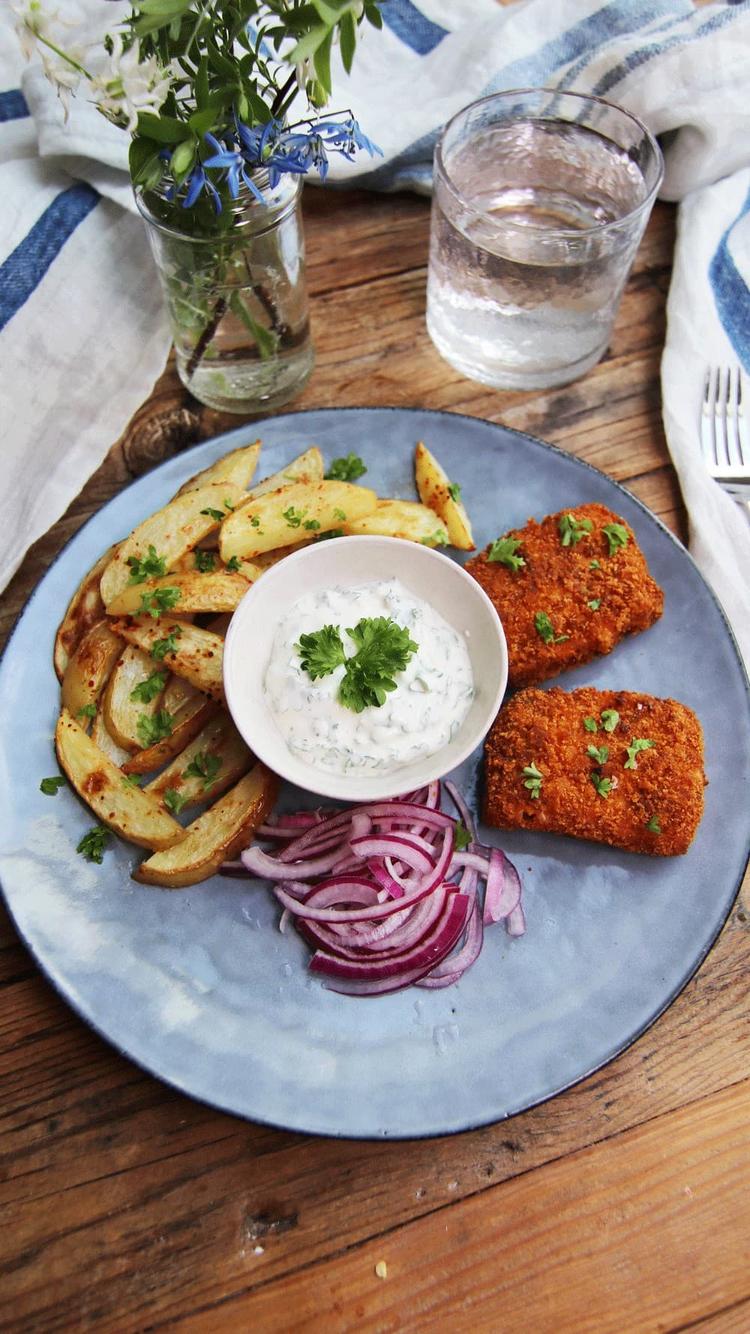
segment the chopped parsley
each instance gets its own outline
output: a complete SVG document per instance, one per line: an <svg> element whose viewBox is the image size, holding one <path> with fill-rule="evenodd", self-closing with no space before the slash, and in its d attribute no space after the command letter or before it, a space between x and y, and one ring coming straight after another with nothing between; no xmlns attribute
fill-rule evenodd
<svg viewBox="0 0 750 1334"><path fill-rule="evenodd" d="M155 641L150 650L151 655L155 660L160 661L164 659L166 655L176 653L178 648L177 641L181 636L182 632L179 627L174 627L166 637Z"/></svg>
<svg viewBox="0 0 750 1334"><path fill-rule="evenodd" d="M180 589L176 587L159 587L142 593L140 606L138 610L138 614L147 614L156 619L163 613L174 608L181 597Z"/></svg>
<svg viewBox="0 0 750 1334"><path fill-rule="evenodd" d="M109 831L102 825L96 825L91 828L81 839L77 846L76 851L85 857L87 861L94 862L98 864L102 864L105 846L110 836Z"/></svg>
<svg viewBox="0 0 750 1334"><path fill-rule="evenodd" d="M226 510L230 513L234 512L235 506L226 496L223 502Z"/></svg>
<svg viewBox="0 0 750 1334"><path fill-rule="evenodd" d="M215 782L223 763L222 757L206 751L198 751L183 772L183 777L194 777L202 780L204 792L208 790Z"/></svg>
<svg viewBox="0 0 750 1334"><path fill-rule="evenodd" d="M470 834L461 820L457 820L454 831L454 849L457 851L463 851L468 847L471 841Z"/></svg>
<svg viewBox="0 0 750 1334"><path fill-rule="evenodd" d="M150 674L148 678L138 683L130 693L130 699L142 703L148 703L157 697L165 687L168 675L166 670L156 670Z"/></svg>
<svg viewBox="0 0 750 1334"><path fill-rule="evenodd" d="M501 563L513 571L517 571L526 564L523 557L516 554L521 545L520 539L509 536L499 537L491 544L487 557L489 563Z"/></svg>
<svg viewBox="0 0 750 1334"><path fill-rule="evenodd" d="M163 802L166 808L174 815L178 814L187 802L188 798L180 794L178 790L172 787L165 789L163 796Z"/></svg>
<svg viewBox="0 0 750 1334"><path fill-rule="evenodd" d="M194 553L195 565L198 571L202 573L212 572L215 568L216 561L216 557L215 553L209 550L196 549Z"/></svg>
<svg viewBox="0 0 750 1334"><path fill-rule="evenodd" d="M605 764L609 758L609 750L607 746L603 745L599 747L592 744L587 747L587 754L600 766Z"/></svg>
<svg viewBox="0 0 750 1334"><path fill-rule="evenodd" d="M594 733L597 731L597 721L591 716L586 716L583 720L583 727L587 732Z"/></svg>
<svg viewBox="0 0 750 1334"><path fill-rule="evenodd" d="M554 628L547 613L543 611L538 611L534 617L534 624L537 632L545 644L551 644L563 642L569 639L569 635L556 635Z"/></svg>
<svg viewBox="0 0 750 1334"><path fill-rule="evenodd" d="M353 453L349 453L345 456L334 459L324 475L325 479L351 482L355 481L367 472L367 468L362 459Z"/></svg>
<svg viewBox="0 0 750 1334"><path fill-rule="evenodd" d="M343 529L339 528L335 528L323 532L319 534L316 540L321 541L344 536Z"/></svg>
<svg viewBox="0 0 750 1334"><path fill-rule="evenodd" d="M215 508L209 507L200 511L201 514L210 517L220 524L226 516L224 512Z"/></svg>
<svg viewBox="0 0 750 1334"><path fill-rule="evenodd" d="M346 521L346 514L340 507L336 507L333 512L334 518L342 522Z"/></svg>
<svg viewBox="0 0 750 1334"><path fill-rule="evenodd" d="M642 751L655 747L655 743L653 740L640 738L633 738L631 745L627 747L627 758L624 764L624 769L637 769L636 755Z"/></svg>
<svg viewBox="0 0 750 1334"><path fill-rule="evenodd" d="M144 582L148 577L156 577L163 576L166 572L166 559L158 555L153 544L148 546L146 557L140 558L133 556L128 558L127 563L131 571L129 579L129 584L136 584Z"/></svg>
<svg viewBox="0 0 750 1334"><path fill-rule="evenodd" d="M601 569L600 561L597 559L593 559L589 564L589 569Z"/></svg>
<svg viewBox="0 0 750 1334"><path fill-rule="evenodd" d="M619 523L612 523L603 526L602 531L607 539L609 548L608 553L611 557L619 548L627 545L629 541L629 535L625 526Z"/></svg>
<svg viewBox="0 0 750 1334"><path fill-rule="evenodd" d="M561 545L567 547L576 545L586 533L591 533L593 526L592 522L589 518L578 519L571 513L565 513L560 517L558 526L560 535Z"/></svg>
<svg viewBox="0 0 750 1334"><path fill-rule="evenodd" d="M525 777L523 785L529 791L532 799L538 799L539 797L543 780L543 776L534 762L533 762L521 770Z"/></svg>
<svg viewBox="0 0 750 1334"><path fill-rule="evenodd" d="M305 530L310 531L318 531L321 526L319 521L315 519L306 520L303 526Z"/></svg>
<svg viewBox="0 0 750 1334"><path fill-rule="evenodd" d="M43 794L52 796L56 795L59 788L65 784L66 780L62 775L47 777L42 779L39 785L39 789Z"/></svg>
<svg viewBox="0 0 750 1334"><path fill-rule="evenodd" d="M141 782L141 777L136 773L122 774L122 782L125 787L132 788L139 787Z"/></svg>
<svg viewBox="0 0 750 1334"><path fill-rule="evenodd" d="M455 502L459 502L461 497L461 487L458 483L450 482L447 487L448 494L451 500Z"/></svg>
<svg viewBox="0 0 750 1334"><path fill-rule="evenodd" d="M608 797L613 787L613 780L594 772L590 776L591 781L600 797L604 798Z"/></svg>
<svg viewBox="0 0 750 1334"><path fill-rule="evenodd" d="M596 598L588 601L587 604L588 608L593 611L597 611L601 605L601 598Z"/></svg>
<svg viewBox="0 0 750 1334"><path fill-rule="evenodd" d="M646 823L645 827L650 832L658 835L662 832L660 822L657 815L653 815Z"/></svg>
<svg viewBox="0 0 750 1334"><path fill-rule="evenodd" d="M96 705L92 702L81 707L77 712L76 717L79 718L93 719L96 715Z"/></svg>
<svg viewBox="0 0 750 1334"><path fill-rule="evenodd" d="M173 715L164 709L159 709L151 716L142 714L137 718L136 729L140 741L144 748L151 746L164 739L171 736L173 728Z"/></svg>
<svg viewBox="0 0 750 1334"><path fill-rule="evenodd" d="M226 570L229 572L239 572L240 566L239 558L235 555L226 562Z"/></svg>
<svg viewBox="0 0 750 1334"><path fill-rule="evenodd" d="M354 656L346 657L339 627L328 625L318 631L301 636L297 647L303 668L313 680L326 675L342 664L346 668L338 689L338 700L344 706L358 713L368 706L379 707L384 704L387 693L396 688L394 674L404 670L418 646L410 637L408 630L390 618L362 618L355 627L346 631L357 647Z"/></svg>
<svg viewBox="0 0 750 1334"><path fill-rule="evenodd" d="M620 718L619 711L612 709L602 710L600 715L602 727L606 732L611 734L618 725Z"/></svg>
<svg viewBox="0 0 750 1334"><path fill-rule="evenodd" d="M430 534L421 539L421 544L431 547L447 545L449 541L448 532L443 528L439 527Z"/></svg>
<svg viewBox="0 0 750 1334"><path fill-rule="evenodd" d="M293 506L289 506L286 510L282 512L282 516L290 527L297 530L301 525L307 511L305 510L296 510Z"/></svg>
<svg viewBox="0 0 750 1334"><path fill-rule="evenodd" d="M249 521L251 527L252 527L260 532L260 518L256 515L251 516Z"/></svg>

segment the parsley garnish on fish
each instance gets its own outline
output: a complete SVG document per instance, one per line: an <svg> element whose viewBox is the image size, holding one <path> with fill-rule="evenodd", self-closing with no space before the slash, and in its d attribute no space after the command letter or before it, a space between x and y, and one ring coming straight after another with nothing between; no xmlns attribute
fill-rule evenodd
<svg viewBox="0 0 750 1334"><path fill-rule="evenodd" d="M595 772L590 775L591 781L600 797L607 798L611 791L613 786L613 780Z"/></svg>
<svg viewBox="0 0 750 1334"><path fill-rule="evenodd" d="M597 722L593 717L589 716L583 718L583 724L584 728L587 732L594 733L597 731Z"/></svg>
<svg viewBox="0 0 750 1334"><path fill-rule="evenodd" d="M521 770L525 776L524 787L529 790L532 799L538 799L540 794L543 780L543 776L534 762L533 762Z"/></svg>
<svg viewBox="0 0 750 1334"><path fill-rule="evenodd" d="M516 571L525 565L525 561L523 557L516 554L521 545L520 539L509 536L499 537L492 543L488 552L487 559L489 563L502 563L510 569Z"/></svg>
<svg viewBox="0 0 750 1334"><path fill-rule="evenodd" d="M599 765L605 764L609 758L609 750L607 746L603 746L597 747L592 744L587 747L587 754Z"/></svg>
<svg viewBox="0 0 750 1334"><path fill-rule="evenodd" d="M362 459L353 453L349 453L348 455L334 459L324 475L326 480L337 480L349 482L355 481L367 472L367 468Z"/></svg>
<svg viewBox="0 0 750 1334"><path fill-rule="evenodd" d="M148 545L146 557L140 558L133 556L126 559L131 571L128 583L133 584L143 583L148 577L156 577L163 576L166 572L166 560L157 554L154 545Z"/></svg>
<svg viewBox="0 0 750 1334"><path fill-rule="evenodd" d="M631 745L627 747L627 758L624 764L624 768L629 769L637 769L636 756L640 752L654 747L655 743L653 740L640 738L633 738Z"/></svg>
<svg viewBox="0 0 750 1334"><path fill-rule="evenodd" d="M648 831L657 835L661 834L661 827L658 815L653 815L646 823L645 827Z"/></svg>
<svg viewBox="0 0 750 1334"><path fill-rule="evenodd" d="M535 612L534 622L536 630L542 640L546 644L560 643L568 640L569 635L556 635L550 619L547 613L543 611Z"/></svg>
<svg viewBox="0 0 750 1334"><path fill-rule="evenodd" d="M560 535L561 545L567 547L576 545L586 533L591 533L593 526L592 522L589 518L577 519L573 513L565 513L560 516L558 527Z"/></svg>
<svg viewBox="0 0 750 1334"><path fill-rule="evenodd" d="M629 541L629 535L627 529L621 523L612 523L603 526L602 531L607 539L609 547L608 555L613 555L619 548L627 545Z"/></svg>
<svg viewBox="0 0 750 1334"><path fill-rule="evenodd" d="M587 604L588 608L593 611L597 611L601 605L601 599L596 598L588 601Z"/></svg>
<svg viewBox="0 0 750 1334"><path fill-rule="evenodd" d="M602 711L600 715L602 728L607 732L611 734L615 729L619 722L620 716L618 711L613 709L607 709Z"/></svg>

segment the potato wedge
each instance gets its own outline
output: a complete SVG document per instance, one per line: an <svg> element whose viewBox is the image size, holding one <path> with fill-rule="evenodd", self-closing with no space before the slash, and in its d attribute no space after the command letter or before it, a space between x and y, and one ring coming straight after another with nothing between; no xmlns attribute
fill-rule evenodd
<svg viewBox="0 0 750 1334"><path fill-rule="evenodd" d="M119 768L130 758L130 750L124 748L117 743L108 731L101 704L93 721L90 736L95 745Z"/></svg>
<svg viewBox="0 0 750 1334"><path fill-rule="evenodd" d="M132 645L126 645L109 679L102 702L103 713L107 730L116 743L130 751L143 746L143 741L139 733L139 720L144 716L151 718L162 705L162 694L169 675L168 669L162 664L156 662L144 651ZM152 699L144 700L132 695L147 682L156 690Z"/></svg>
<svg viewBox="0 0 750 1334"><path fill-rule="evenodd" d="M226 563L235 556L252 558L259 554L306 539L312 533L324 532L340 527L347 519L354 520L374 509L377 503L376 493L371 489L333 480L291 485L261 496L229 516L222 525L220 533L220 553Z"/></svg>
<svg viewBox="0 0 750 1334"><path fill-rule="evenodd" d="M255 830L270 810L276 797L278 780L265 766L258 764L223 797L199 816L185 831L186 836L179 852L175 849L157 853L143 862L133 874L135 880L172 889L193 885L214 875L224 860L230 859L249 843Z"/></svg>
<svg viewBox="0 0 750 1334"><path fill-rule="evenodd" d="M209 630L203 629L190 623L163 617L157 620L146 617L132 617L112 621L113 629L127 641L150 653L158 641L174 636L175 650L166 653L162 660L173 673L186 679L199 690L224 703L222 671L223 649L223 638Z"/></svg>
<svg viewBox="0 0 750 1334"><path fill-rule="evenodd" d="M224 455L213 464L189 478L175 494L175 498L209 484L230 482L246 491L256 470L261 450L261 441L257 440L252 444L240 447Z"/></svg>
<svg viewBox="0 0 750 1334"><path fill-rule="evenodd" d="M249 503L260 496L292 484L322 481L324 476L324 463L320 450L315 446L298 456L282 469L260 481L248 494L248 500L242 504Z"/></svg>
<svg viewBox="0 0 750 1334"><path fill-rule="evenodd" d="M346 535L374 535L394 537L417 542L432 547L446 545L448 540L447 530L433 510L417 502L404 500L381 500L376 509L360 518L343 524Z"/></svg>
<svg viewBox="0 0 750 1334"><path fill-rule="evenodd" d="M76 792L94 812L100 821L129 841L145 847L159 850L168 849L184 839L185 831L163 808L157 799L136 787L128 785L121 771L100 749L64 708L56 726L55 743L59 763Z"/></svg>
<svg viewBox="0 0 750 1334"><path fill-rule="evenodd" d="M61 696L62 704L76 719L83 709L92 710L123 648L122 640L117 636L108 620L104 618L94 624L84 635L67 664L63 678Z"/></svg>
<svg viewBox="0 0 750 1334"><path fill-rule="evenodd" d="M106 614L100 591L101 576L112 556L115 547L110 547L99 559L83 578L70 601L56 634L53 658L54 667L58 680L62 681L69 659L88 630Z"/></svg>
<svg viewBox="0 0 750 1334"><path fill-rule="evenodd" d="M439 463L423 443L419 442L416 447L415 458L415 478L418 493L422 502L434 511L447 529L450 543L459 550L475 550L470 520L460 497L460 489L452 482Z"/></svg>
<svg viewBox="0 0 750 1334"><path fill-rule="evenodd" d="M188 745L216 712L218 707L214 701L199 693L186 702L172 720L172 730L168 735L130 756L122 766L123 772L129 774L151 773L168 763Z"/></svg>
<svg viewBox="0 0 750 1334"><path fill-rule="evenodd" d="M158 599L163 590L172 590L169 594L169 600L175 599L172 614L184 612L195 613L233 612L249 588L249 582L242 574L217 572L202 574L194 571L189 573L174 573L125 587L107 606L110 615L137 615L150 605L158 611Z"/></svg>
<svg viewBox="0 0 750 1334"><path fill-rule="evenodd" d="M131 581L132 570L128 562L132 559L142 559L147 556L149 547L153 546L157 556L164 560L167 571L221 522L221 516L228 512L227 505L236 506L244 497L244 492L232 482L210 484L177 496L163 508L142 522L116 549L101 577L100 590L103 601L108 608L116 596L126 588Z"/></svg>
<svg viewBox="0 0 750 1334"><path fill-rule="evenodd" d="M258 572L257 577L287 556L304 548L312 543L315 539L308 538L295 544L277 548L272 551L261 553L254 557L252 562L244 560L239 561L242 570L249 566Z"/></svg>
<svg viewBox="0 0 750 1334"><path fill-rule="evenodd" d="M160 706L173 715L177 713L188 700L202 693L187 681L179 676L171 675L168 680Z"/></svg>
<svg viewBox="0 0 750 1334"><path fill-rule="evenodd" d="M217 799L247 771L252 759L251 753L237 731L229 715L223 711L210 721L195 738L145 789L163 801L165 793L170 790L177 793L181 801L181 808ZM205 777L198 772L186 772L192 765L195 770L204 769Z"/></svg>

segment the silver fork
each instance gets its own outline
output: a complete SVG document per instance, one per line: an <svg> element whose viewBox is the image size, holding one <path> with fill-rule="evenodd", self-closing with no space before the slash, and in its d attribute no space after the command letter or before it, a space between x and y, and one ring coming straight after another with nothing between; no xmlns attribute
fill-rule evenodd
<svg viewBox="0 0 750 1334"><path fill-rule="evenodd" d="M731 367L711 366L706 373L701 418L701 441L703 456L709 472L722 487L737 497L745 499L750 497L750 439L748 435L747 412L748 396L743 374L739 365Z"/></svg>

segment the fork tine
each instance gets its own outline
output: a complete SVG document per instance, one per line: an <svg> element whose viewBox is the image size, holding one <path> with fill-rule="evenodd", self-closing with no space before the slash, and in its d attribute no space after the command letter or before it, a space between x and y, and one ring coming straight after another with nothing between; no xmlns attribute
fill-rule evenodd
<svg viewBox="0 0 750 1334"><path fill-rule="evenodd" d="M729 442L730 426L730 367L719 367L717 371L717 390L714 413L717 444L717 459L720 467L730 467L730 446Z"/></svg>
<svg viewBox="0 0 750 1334"><path fill-rule="evenodd" d="M744 470L750 470L750 442L748 438L748 430L745 401L743 391L743 379L740 367L737 366L737 397L736 434L740 468Z"/></svg>
<svg viewBox="0 0 750 1334"><path fill-rule="evenodd" d="M707 370L705 378L700 430L702 453L707 466L712 471L718 466L719 462L716 446L715 412L716 388L718 373L717 369L711 366Z"/></svg>
<svg viewBox="0 0 750 1334"><path fill-rule="evenodd" d="M741 455L738 436L738 412L740 392L740 370L739 365L727 368L726 375L725 418L725 431L727 458L727 462L730 467L735 469L741 466Z"/></svg>

